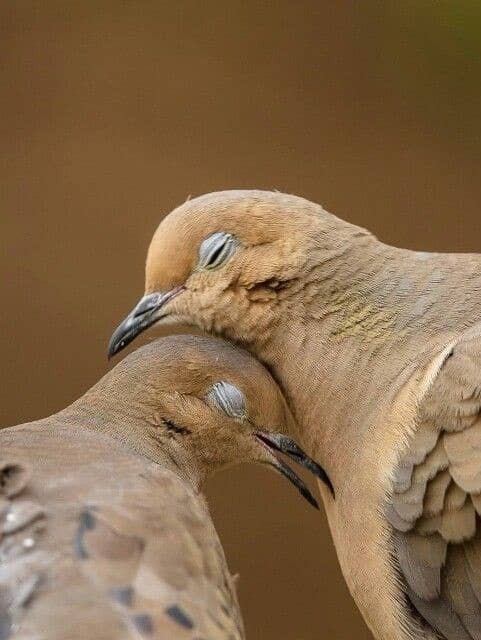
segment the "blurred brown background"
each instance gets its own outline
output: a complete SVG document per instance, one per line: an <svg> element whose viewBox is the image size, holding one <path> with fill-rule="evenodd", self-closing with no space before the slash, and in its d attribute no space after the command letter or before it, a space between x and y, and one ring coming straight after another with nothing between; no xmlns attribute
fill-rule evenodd
<svg viewBox="0 0 481 640"><path fill-rule="evenodd" d="M298 193L321 203L344 218L374 230L385 242L430 250L481 250L480 197L481 4L477 1L309 2L63 2L19 0L0 4L1 94L0 142L1 274L0 356L2 364L1 425L42 417L70 402L106 370L106 342L113 328L142 293L144 250L161 216L190 194L235 187L258 187ZM240 592L250 640L366 639L370 637L342 582L324 517L309 509L280 478L254 467L227 472L209 486L212 508L233 571L241 573Z"/></svg>

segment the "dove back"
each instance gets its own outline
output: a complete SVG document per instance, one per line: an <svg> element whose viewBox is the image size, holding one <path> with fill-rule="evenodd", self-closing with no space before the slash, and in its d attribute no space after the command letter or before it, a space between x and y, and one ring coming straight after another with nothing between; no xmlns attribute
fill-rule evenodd
<svg viewBox="0 0 481 640"><path fill-rule="evenodd" d="M165 459L164 464L154 463L106 435L83 428L82 422L57 417L0 431L0 525L2 533L0 544L1 564L0 638L22 640L39 637L55 640L94 638L98 640L123 640L143 638L244 638L243 627L234 587L221 546L203 498L177 472L171 460Z"/></svg>

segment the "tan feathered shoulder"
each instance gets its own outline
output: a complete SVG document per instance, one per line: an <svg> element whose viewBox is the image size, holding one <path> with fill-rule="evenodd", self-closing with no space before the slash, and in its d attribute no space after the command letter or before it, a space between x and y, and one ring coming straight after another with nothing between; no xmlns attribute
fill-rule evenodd
<svg viewBox="0 0 481 640"><path fill-rule="evenodd" d="M74 433L71 429L56 425L53 430L47 421L38 425L4 430L1 434L0 479L0 639L20 640L47 638L51 640L115 640L221 638L242 639L244 635L234 585L204 499L174 473L128 451L110 439L87 431Z"/></svg>
<svg viewBox="0 0 481 640"><path fill-rule="evenodd" d="M446 358L419 408L416 430L396 470L392 499L388 507L388 517L394 528L393 540L394 552L407 598L427 628L433 628L447 640L468 640L481 638L481 483L481 323L463 335L447 354Z"/></svg>

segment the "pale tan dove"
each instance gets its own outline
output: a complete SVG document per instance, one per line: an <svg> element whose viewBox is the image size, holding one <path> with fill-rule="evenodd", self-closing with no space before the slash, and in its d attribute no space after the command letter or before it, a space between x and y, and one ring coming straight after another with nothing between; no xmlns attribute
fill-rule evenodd
<svg viewBox="0 0 481 640"><path fill-rule="evenodd" d="M181 320L244 345L269 367L288 399L308 449L324 464L334 484L336 500L323 488L324 500L340 563L350 589L375 637L391 640L441 638L456 640L481 639L481 410L481 256L416 252L384 245L367 231L340 220L315 204L295 196L259 191L233 191L210 194L186 202L162 221L150 245L147 261L145 296L114 334L109 351L117 351L153 323Z"/></svg>
<svg viewBox="0 0 481 640"><path fill-rule="evenodd" d="M0 430L0 640L238 640L245 637L235 591L222 549L200 489L205 477L219 469L241 461L255 461L271 465L289 478L312 504L316 502L298 476L273 454L278 449L320 476L324 472L289 439L271 430L285 429L291 419L280 391L266 370L253 357L226 343L207 337L180 336L158 340L130 355L76 402L51 418Z"/></svg>

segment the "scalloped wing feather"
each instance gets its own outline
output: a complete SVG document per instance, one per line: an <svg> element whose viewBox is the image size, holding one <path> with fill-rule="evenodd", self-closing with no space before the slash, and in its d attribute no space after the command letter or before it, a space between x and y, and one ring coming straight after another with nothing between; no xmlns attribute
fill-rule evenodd
<svg viewBox="0 0 481 640"><path fill-rule="evenodd" d="M435 631L447 640L481 640L481 477L481 325L468 332L453 348L420 406L418 427L400 461L395 474L392 496L385 514L393 527L393 547L408 598L427 628Z"/></svg>

